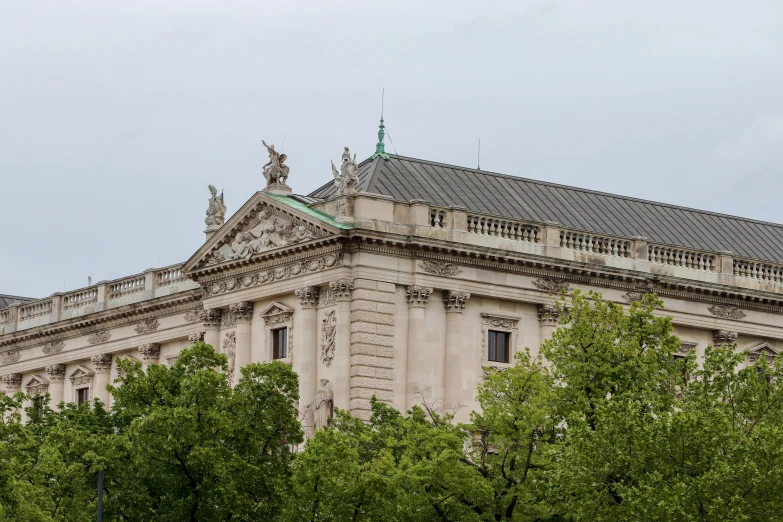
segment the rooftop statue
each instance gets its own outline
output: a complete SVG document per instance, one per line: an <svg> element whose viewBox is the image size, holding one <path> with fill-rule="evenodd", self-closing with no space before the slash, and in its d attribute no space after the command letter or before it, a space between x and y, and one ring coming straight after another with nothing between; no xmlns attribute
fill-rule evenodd
<svg viewBox="0 0 783 522"><path fill-rule="evenodd" d="M215 186L210 184L209 188L211 195L208 208L206 212L206 217L205 222L208 227L217 228L223 225L225 220L226 208L224 201L224 196L222 190L220 196L217 196L217 191Z"/></svg>
<svg viewBox="0 0 783 522"><path fill-rule="evenodd" d="M352 159L348 147L344 147L344 151L342 155L342 162L340 171L338 171L332 161L332 170L334 177L334 182L337 189L336 195L352 194L356 194L355 186L358 182L358 166L356 162L356 154Z"/></svg>
<svg viewBox="0 0 783 522"><path fill-rule="evenodd" d="M283 163L288 157L284 154L280 153L275 150L274 145L267 145L263 139L262 144L266 147L269 153L269 161L263 168L264 176L267 182L267 186L265 190L272 190L281 188L290 190L286 184L289 171L289 167Z"/></svg>

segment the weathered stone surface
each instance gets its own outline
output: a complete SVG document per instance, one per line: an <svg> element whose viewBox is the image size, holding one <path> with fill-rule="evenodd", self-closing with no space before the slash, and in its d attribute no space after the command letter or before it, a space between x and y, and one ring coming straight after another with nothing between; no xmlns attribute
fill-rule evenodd
<svg viewBox="0 0 783 522"><path fill-rule="evenodd" d="M351 377L351 387L367 388L377 390L393 390L393 384L391 381L380 379L375 378L359 377Z"/></svg>
<svg viewBox="0 0 783 522"><path fill-rule="evenodd" d="M373 301L361 300L355 299L351 301L351 310L358 310L369 311L373 312L377 311L378 304Z"/></svg>
<svg viewBox="0 0 783 522"><path fill-rule="evenodd" d="M351 369L351 377L375 377L375 373L376 369L372 367L364 366L357 366L352 364Z"/></svg>
<svg viewBox="0 0 783 522"><path fill-rule="evenodd" d="M375 325L375 333L380 335L393 336L395 335L395 327L388 325Z"/></svg>
<svg viewBox="0 0 783 522"><path fill-rule="evenodd" d="M378 291L385 292L394 292L395 290L395 284L391 283L381 282L377 282L377 287Z"/></svg>
<svg viewBox="0 0 783 522"><path fill-rule="evenodd" d="M394 347L392 346L378 346L376 350L376 354L380 357L384 357L393 358L394 356Z"/></svg>
<svg viewBox="0 0 783 522"><path fill-rule="evenodd" d="M351 366L358 365L383 368L394 368L394 360L386 357L380 357L369 355L351 355Z"/></svg>
<svg viewBox="0 0 783 522"><path fill-rule="evenodd" d="M351 332L355 332L375 334L379 325L372 323L359 322L355 322L351 324Z"/></svg>
<svg viewBox="0 0 783 522"><path fill-rule="evenodd" d="M354 290L353 299L364 299L366 300L384 303L394 303L395 297L393 293L388 293L371 290L362 289Z"/></svg>
<svg viewBox="0 0 783 522"><path fill-rule="evenodd" d="M351 355L371 355L373 356L377 354L378 347L370 345L360 344L351 344Z"/></svg>
<svg viewBox="0 0 783 522"><path fill-rule="evenodd" d="M370 344L380 346L394 346L394 341L393 337L383 336L375 334L356 332L351 334L351 343L355 343Z"/></svg>
<svg viewBox="0 0 783 522"><path fill-rule="evenodd" d="M386 390L373 390L362 388L353 388L351 391L351 398L359 398L370 399L374 394L379 400L388 401L393 401L393 392Z"/></svg>
<svg viewBox="0 0 783 522"><path fill-rule="evenodd" d="M376 290L377 286L376 281L372 280L358 278L353 281L355 290L362 289Z"/></svg>
<svg viewBox="0 0 783 522"><path fill-rule="evenodd" d="M393 325L394 323L394 316L389 314L383 314L375 312L358 311L354 311L350 313L352 322L358 321L371 323Z"/></svg>
<svg viewBox="0 0 783 522"><path fill-rule="evenodd" d="M396 308L394 304L382 303L378 303L377 306L377 310L379 313L394 314L396 313Z"/></svg>

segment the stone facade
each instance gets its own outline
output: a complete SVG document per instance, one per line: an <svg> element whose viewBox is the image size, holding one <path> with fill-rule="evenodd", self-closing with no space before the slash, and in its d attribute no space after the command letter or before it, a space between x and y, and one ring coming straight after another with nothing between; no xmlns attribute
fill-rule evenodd
<svg viewBox="0 0 783 522"><path fill-rule="evenodd" d="M403 411L423 400L464 420L477 405L475 392L488 366L502 369L510 363L489 358L489 333L507 339L510 362L514 353L527 347L534 356L557 327L556 297L577 290L599 290L607 298L627 307L648 292L656 292L666 305L659 313L670 315L684 347L701 361L706 345L733 342L752 360L777 356L783 339L783 267L734 259L728 252L704 252L650 244L642 237L598 237L550 223L513 223L496 216L477 216L465 209L436 207L419 200L404 202L376 194L344 189L356 186L354 169L346 180L335 174L342 188L331 200L304 200L281 189L289 172L271 146L266 175L271 190L257 193L224 223L217 203L206 242L187 262L0 309L0 369L5 391L49 392L55 403L74 401L78 388L91 387L90 395L112 403L105 386L117 378L116 357L140 358L143 364L173 364L182 348L203 340L228 356L231 381L237 382L242 365L275 359L291 364L300 377L300 414L312 425L322 425L326 408L339 407L367 420L372 395Z"/></svg>

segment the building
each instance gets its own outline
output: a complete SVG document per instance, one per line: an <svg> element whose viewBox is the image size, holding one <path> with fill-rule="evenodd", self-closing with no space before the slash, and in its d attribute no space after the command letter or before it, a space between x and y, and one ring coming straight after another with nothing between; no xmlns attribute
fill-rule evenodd
<svg viewBox="0 0 783 522"><path fill-rule="evenodd" d="M404 411L424 398L457 412L457 420L467 420L486 366L507 367L516 351L529 347L534 354L556 327L555 294L562 290L596 289L615 302L627 304L654 290L666 302L661 314L671 315L684 352L694 351L698 359L710 343L736 343L751 359L776 356L783 342L783 226L746 219L387 154L381 128L375 154L358 165L345 148L341 168L332 167L334 179L307 196L294 195L288 185L285 157L269 146L270 160L264 168L266 189L256 193L226 222L222 196L211 186L205 244L183 264L156 269L41 299L0 298L0 369L6 392L50 393L54 403L98 397L111 404L105 385L116 378L116 357L130 357L144 364L173 362L182 348L201 339L227 354L232 380L244 364L278 359L291 364L300 377L300 411L307 427L321 423L332 404L367 419L372 395Z"/></svg>

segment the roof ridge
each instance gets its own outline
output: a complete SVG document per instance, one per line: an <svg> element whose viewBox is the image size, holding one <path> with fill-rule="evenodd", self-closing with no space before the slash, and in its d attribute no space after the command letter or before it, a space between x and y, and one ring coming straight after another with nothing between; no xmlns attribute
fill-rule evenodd
<svg viewBox="0 0 783 522"><path fill-rule="evenodd" d="M631 196L627 196L589 189L517 176L455 165L405 156L389 154L390 158L395 159L407 160L437 166L461 170L483 175L488 175L500 178L512 179L527 182L548 186L611 197L620 199L676 209L703 214L722 217L747 222L771 226L783 229L783 224L706 210L643 199Z"/></svg>

